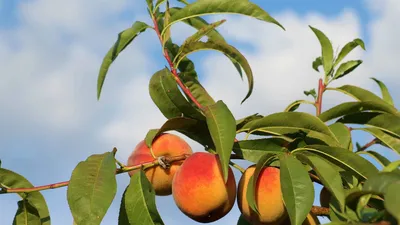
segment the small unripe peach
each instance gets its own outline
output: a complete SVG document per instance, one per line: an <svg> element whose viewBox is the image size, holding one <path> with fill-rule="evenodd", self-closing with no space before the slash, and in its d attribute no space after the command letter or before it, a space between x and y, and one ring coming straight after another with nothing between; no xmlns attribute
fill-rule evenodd
<svg viewBox="0 0 400 225"><path fill-rule="evenodd" d="M221 164L220 164L218 155L204 152L197 152L187 158L176 173L172 185L172 191L175 202L179 209L187 216L198 222L206 223L218 220L226 215L232 208L235 202L236 194L236 184L233 172L229 166L228 179L226 183L224 182Z"/></svg>
<svg viewBox="0 0 400 225"><path fill-rule="evenodd" d="M174 134L164 133L157 137L153 142L152 147L152 151L155 157L166 156L177 156L185 154L192 154L192 150L185 140ZM171 195L172 191L172 181L175 174L179 167L182 163L182 161L173 162L169 168L165 169L160 166L156 166L148 169L145 172L146 176L152 185L155 190L156 195L162 196ZM144 140L137 145L133 151L128 159L127 166L132 166L139 165L144 163L153 162L155 159L151 153L150 148L148 148ZM134 170L129 172L130 177L139 170Z"/></svg>
<svg viewBox="0 0 400 225"><path fill-rule="evenodd" d="M239 182L238 191L238 206L245 219L255 225L264 225L281 224L287 217L288 219L286 208L285 208L282 196L280 178L280 169L273 167L265 167L261 169L255 188L255 201L260 215L251 209L247 200L247 190L250 178L253 176L256 167L253 165L248 168L242 176Z"/></svg>

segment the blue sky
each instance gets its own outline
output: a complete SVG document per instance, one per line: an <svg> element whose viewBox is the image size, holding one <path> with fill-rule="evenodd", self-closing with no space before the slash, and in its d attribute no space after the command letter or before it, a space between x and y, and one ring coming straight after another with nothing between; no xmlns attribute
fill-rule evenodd
<svg viewBox="0 0 400 225"><path fill-rule="evenodd" d="M100 101L95 100L97 74L102 58L114 41L118 32L128 27L136 20L147 21L144 0L86 1L37 0L23 1L0 0L0 106L0 135L2 167L13 170L25 176L36 186L67 180L76 164L92 154L110 151L115 145L118 149L117 158L124 161L138 142L143 139L149 129L158 127L166 120L150 100L147 88L149 77L165 65L155 34L150 31L143 34L124 52L111 68ZM224 15L229 20L219 29L230 43L238 47L248 59L255 75L255 87L252 97L241 106L240 102L247 92L247 82L242 82L228 60L218 53L195 53L193 57L204 85L215 99L223 99L237 118L257 112L265 115L283 110L289 103L303 97L303 90L315 88L319 74L312 70L311 63L320 53L319 44L307 25L316 26L328 35L336 48L359 36L366 41L367 52L356 50L347 59L363 58L364 64L352 75L332 84L338 86L345 84L359 85L380 94L377 86L368 78L373 76L385 82L395 98L395 104L399 108L398 70L400 27L396 24L400 17L400 4L398 0L338 1L294 0L290 1L252 0L278 19L288 30L283 31L274 26L246 17L234 15ZM66 188L43 191L48 203L53 223L58 225L73 224L66 200ZM172 197L157 197L158 209L166 224L196 224L183 215L173 203ZM0 195L0 224L11 224L17 207L18 195ZM130 178L121 174L118 178L118 193L102 224L116 224L121 196ZM194 31L181 24L172 27L173 40L182 41ZM324 102L325 109L349 98L336 93L327 93ZM240 213L235 205L229 214L213 224L235 224ZM367 143L371 137L358 132L354 135L360 143ZM400 158L388 150L372 146L393 160ZM196 152L202 150L198 144L188 140ZM301 107L301 110L310 111L310 107ZM206 17L215 21L219 16ZM236 181L241 175L235 171Z"/></svg>

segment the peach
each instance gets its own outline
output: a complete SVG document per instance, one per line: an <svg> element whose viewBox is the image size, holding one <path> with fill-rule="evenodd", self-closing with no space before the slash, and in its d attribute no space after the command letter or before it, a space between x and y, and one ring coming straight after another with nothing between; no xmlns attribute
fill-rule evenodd
<svg viewBox="0 0 400 225"><path fill-rule="evenodd" d="M238 206L245 219L255 225L264 225L281 224L288 216L283 200L282 196L280 178L280 169L273 167L265 167L261 169L255 188L255 201L260 215L251 209L248 203L246 195L249 181L255 170L255 164L246 169L239 182L238 189Z"/></svg>
<svg viewBox="0 0 400 225"><path fill-rule="evenodd" d="M197 152L187 158L176 173L172 185L172 191L174 200L179 209L187 216L198 222L207 223L218 220L226 215L232 208L235 202L236 194L236 184L234 174L229 166L229 170L227 182L225 184L223 177L221 164L220 164L218 155L205 152Z"/></svg>
<svg viewBox="0 0 400 225"><path fill-rule="evenodd" d="M185 140L174 134L164 133L159 136L153 141L152 148L153 153L155 157L164 156L177 156L185 154L192 154L192 150ZM179 167L182 163L182 161L173 162L169 168L165 169L160 166L150 168L145 171L146 176L151 183L155 191L156 195L162 196L171 195L172 193L172 181L175 174ZM128 159L127 166L132 166L154 161L155 160L152 155L150 150L147 146L144 140L137 145L131 154ZM132 176L137 170L129 171L129 175Z"/></svg>

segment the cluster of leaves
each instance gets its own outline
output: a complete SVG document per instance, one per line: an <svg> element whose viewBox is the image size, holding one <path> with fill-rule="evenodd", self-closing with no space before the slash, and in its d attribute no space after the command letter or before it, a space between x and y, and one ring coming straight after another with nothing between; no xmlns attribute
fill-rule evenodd
<svg viewBox="0 0 400 225"><path fill-rule="evenodd" d="M245 75L248 82L248 91L242 102L251 96L253 85L253 73L247 60L239 50L228 44L221 34L215 29L226 20L209 23L200 16L221 13L234 13L248 16L284 27L258 6L249 1L239 0L200 0L190 3L180 0L184 7L169 7L169 0L147 1L149 14L154 22L153 27L139 20L118 35L118 39L106 55L99 71L97 96L99 98L109 67L122 51L141 33L152 28L159 37L163 52L169 67L156 71L149 81L149 93L153 102L167 119L163 125L148 132L145 139L148 146L163 132L177 131L203 145L206 150L219 155L225 181L232 155L256 164L256 171L249 184L247 198L251 208L258 213L254 195L254 185L263 166L280 166L283 198L292 224L300 225L310 211L314 200L314 182L320 183L332 194L329 217L333 224L360 223L371 223L388 220L393 224L400 224L400 209L396 206L400 200L400 161L392 162L376 152L356 144L357 148L353 150L352 130L361 130L373 135L376 139L375 143L400 153L400 114L394 105L390 93L382 82L374 78L382 92L382 98L367 90L350 84L333 88L328 86L331 82L349 74L361 64L361 60L341 61L356 47L366 48L360 38L347 43L335 56L330 40L318 29L310 27L320 42L322 54L311 64L316 71L323 66L323 75L317 91L311 90L304 93L314 97L314 101L296 100L283 111L264 116L257 113L237 120L223 101L215 101L200 82L193 62L188 58L189 54L202 50L218 50L230 59L240 75ZM96 154L79 163L73 171L68 185L67 198L75 223L80 225L91 224L100 224L116 194L117 184L116 177L117 163L114 150L103 154ZM118 224L164 224L157 210L153 188L142 171L133 175L122 197ZM50 224L50 217L45 200L39 191L29 191L34 186L22 176L0 167L0 186L5 194L23 187L25 192L18 192L22 199L18 204L18 209L13 224ZM354 101L344 102L321 113L322 94L326 91L337 91L353 97ZM174 43L170 36L170 26L181 21L198 30L180 45ZM297 111L300 104L313 104L316 108L316 115ZM380 171L361 155L369 155L385 168ZM243 140L234 140L238 133L247 133L247 138ZM165 11L159 10L163 3L166 7ZM244 220L239 219L238 224L246 224ZM207 36L207 41L200 40ZM357 128L349 127L356 124Z"/></svg>

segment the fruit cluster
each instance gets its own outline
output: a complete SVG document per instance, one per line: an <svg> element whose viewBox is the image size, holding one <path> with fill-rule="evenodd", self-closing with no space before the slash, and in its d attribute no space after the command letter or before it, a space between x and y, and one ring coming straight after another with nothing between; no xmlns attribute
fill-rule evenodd
<svg viewBox="0 0 400 225"><path fill-rule="evenodd" d="M276 224L285 225L290 223L282 197L279 168L273 167L264 167L260 172L255 189L256 203L259 213L254 212L250 207L247 200L246 195L248 184L251 177L255 171L255 165L251 166L243 173L237 188L234 175L230 167L227 182L224 182L221 166L219 160L218 155L206 152L197 152L193 153L191 147L181 138L175 134L164 133L156 138L153 142L151 149L147 146L144 140L138 144L128 159L127 166L133 166L153 161L155 157L166 156L171 157L186 154L190 155L184 162L173 162L167 169L157 166L150 168L145 171L146 176L154 188L156 195L163 196L172 195L177 206L185 215L198 222L205 223L217 221L229 213L233 206L237 197L238 206L244 218L250 223L256 225L269 225ZM307 217L303 224L319 224L317 217L310 213ZM131 177L137 170L128 172Z"/></svg>

